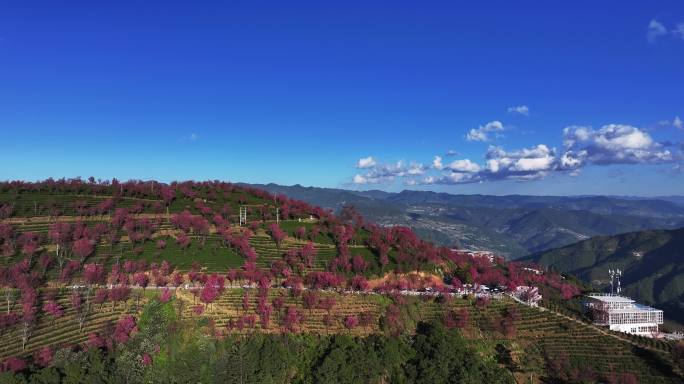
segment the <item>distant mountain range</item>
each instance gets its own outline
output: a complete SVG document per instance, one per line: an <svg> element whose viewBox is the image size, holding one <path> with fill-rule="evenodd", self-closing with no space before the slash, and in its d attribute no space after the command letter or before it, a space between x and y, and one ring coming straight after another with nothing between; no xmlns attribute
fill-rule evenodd
<svg viewBox="0 0 684 384"><path fill-rule="evenodd" d="M491 250L510 258L517 258L530 254L567 245L596 236L616 234L647 229L669 229L684 227L684 198L675 197L654 198L586 196L571 197L557 196L530 196L518 195L500 196L478 195L457 195L424 191L405 191L394 193L374 190L364 191L269 184L254 186L274 193L278 193L316 205L337 210L347 204L352 205L368 219L382 225L406 225L425 238L443 245L458 245L466 248Z"/></svg>
<svg viewBox="0 0 684 384"><path fill-rule="evenodd" d="M621 281L624 292L629 296L646 303L652 304L665 311L666 317L684 324L684 228L675 230L650 230L634 232L613 236L600 236L564 247L535 254L524 258L524 260L534 261L562 272L570 273L597 286L609 287L608 269L620 269L624 272Z"/></svg>

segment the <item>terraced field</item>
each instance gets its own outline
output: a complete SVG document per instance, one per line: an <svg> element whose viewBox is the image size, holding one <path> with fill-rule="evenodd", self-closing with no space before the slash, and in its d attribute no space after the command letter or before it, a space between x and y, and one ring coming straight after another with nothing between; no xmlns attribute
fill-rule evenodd
<svg viewBox="0 0 684 384"><path fill-rule="evenodd" d="M38 193L33 193L29 192L20 194L0 193L0 204L5 203L11 203L14 208L14 217L24 217L47 216L56 213L63 215L78 215L75 206L78 203L83 203L83 205L93 207L113 197L111 196L101 196L86 194L54 194L42 192ZM162 203L162 200L156 200L127 197L117 198L116 206L120 208L127 208L135 206L136 204L149 205L156 202Z"/></svg>
<svg viewBox="0 0 684 384"><path fill-rule="evenodd" d="M542 311L521 306L521 318L517 323L518 331L516 339L527 354L531 354L535 350L542 355L565 358L572 367L581 371L591 368L595 373L628 372L649 382L672 382L672 376L668 361L669 357L666 351L653 351L638 347L612 336L608 336L592 325L578 323L548 311Z"/></svg>
<svg viewBox="0 0 684 384"><path fill-rule="evenodd" d="M297 241L291 238L283 243L280 248L277 248L275 242L268 236L264 234L259 234L254 236L250 239L250 243L259 256L257 260L259 266L269 268L272 263L282 258L282 254L291 249L301 248L306 242L302 241ZM326 244L314 243L317 255L314 261L314 270L324 270L330 260L336 256L336 248L332 245Z"/></svg>
<svg viewBox="0 0 684 384"><path fill-rule="evenodd" d="M63 316L54 320L45 315L39 315L37 324L33 327L25 349L22 352L21 326L15 326L0 335L0 360L10 356L16 356L29 355L45 346L57 347L62 346L68 346L85 342L90 333L97 332L113 324L122 316L126 314L136 314L137 310L135 300L131 299L124 303L119 303L115 308L111 303L101 306L93 304L82 329L79 332L79 324L76 318L76 313L69 301L69 291L64 289L56 297L56 301L64 310ZM0 313L4 313L8 310L5 300L0 305ZM16 303L10 309L17 313L21 313L21 306ZM146 299L142 298L138 304L143 305Z"/></svg>
<svg viewBox="0 0 684 384"><path fill-rule="evenodd" d="M473 305L472 300L454 299L447 307L456 310L466 307L470 315L467 326L463 329L464 335L480 347L482 353L494 359L496 345L502 345L511 350L518 374L524 377L542 377L547 368L546 358L565 359L569 367L582 371L590 370L596 374L604 377L612 372L623 373L628 371L645 382L668 383L675 382L667 349L652 350L632 345L628 341L606 334L593 326L576 322L549 311L526 307L509 300L493 301L483 308ZM392 301L389 297L373 294L340 294L328 292L322 293L320 297L333 296L337 302L331 313L335 320L333 325L325 326L324 319L328 312L322 309L305 310L301 298L295 298L285 294L284 290L274 289L269 294L270 299L284 293L286 297L285 307L294 305L305 316L301 328L307 332L322 334L345 332L360 336L382 331L380 324L386 308ZM247 315L256 315L257 293L255 289L249 289L250 303L248 311L243 310L243 289L229 289L201 315L213 319L218 328L223 328L230 319L234 320ZM410 298L415 301L414 321L426 321L441 319L444 312L444 306L433 300ZM516 335L506 337L500 332L495 322L501 319L508 307L517 307L521 317L515 321ZM351 330L344 328L343 320L346 316L364 313L371 313L376 321L368 327L356 327ZM256 330L268 332L282 332L278 314L274 312L269 329L261 330L257 321ZM186 293L183 298L188 304L183 312L186 317L198 317L192 311L193 297Z"/></svg>
<svg viewBox="0 0 684 384"><path fill-rule="evenodd" d="M379 295L365 294L353 294L343 295L331 292L320 292L320 298L334 297L336 304L330 312L324 309L317 308L309 309L305 308L301 297L292 297L287 289L274 289L269 291L269 304L275 298L282 295L285 299L283 309L291 306L297 308L305 318L300 327L307 332L325 334L340 332L348 332L358 335L366 335L370 333L379 331L378 322L384 308L388 302L387 298ZM229 289L206 309L203 315L213 319L217 327L224 327L230 319L235 320L242 316L253 315L258 316L256 309L258 301L258 294L256 289ZM344 327L343 320L346 316L357 316L362 313L370 313L375 320L372 325L365 327L359 326L349 330ZM258 331L269 332L282 332L283 330L280 323L284 310L279 313L274 310L269 328L263 329L257 324ZM181 293L181 297L189 304L196 302L189 293ZM184 316L188 317L197 316L193 313L191 305L187 305L184 311ZM249 309L245 311L243 307L243 296L246 292L249 297ZM334 324L326 326L324 322L324 317L329 314L334 318Z"/></svg>

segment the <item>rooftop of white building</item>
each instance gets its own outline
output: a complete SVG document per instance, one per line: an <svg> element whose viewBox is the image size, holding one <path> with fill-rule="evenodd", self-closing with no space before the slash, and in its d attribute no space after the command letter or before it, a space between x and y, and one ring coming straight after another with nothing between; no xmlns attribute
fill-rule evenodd
<svg viewBox="0 0 684 384"><path fill-rule="evenodd" d="M621 307L617 308L613 308L607 309L608 312L613 313L622 313L645 312L653 312L657 311L661 312L663 311L649 306L637 303L635 301L628 297L612 294L592 294L587 297L606 303L617 304ZM620 305L621 304L625 306Z"/></svg>
<svg viewBox="0 0 684 384"><path fill-rule="evenodd" d="M603 302L610 303L633 303L636 302L628 297L611 294L591 294L587 296L589 297Z"/></svg>

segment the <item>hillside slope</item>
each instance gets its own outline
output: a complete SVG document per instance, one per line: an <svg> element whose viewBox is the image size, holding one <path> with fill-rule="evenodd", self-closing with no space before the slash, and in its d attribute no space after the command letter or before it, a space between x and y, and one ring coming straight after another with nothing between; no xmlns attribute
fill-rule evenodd
<svg viewBox="0 0 684 384"><path fill-rule="evenodd" d="M563 272L573 274L581 279L604 287L609 283L607 270L618 268L623 270L622 285L625 293L639 300L666 310L666 317L675 319L680 323L684 322L684 228L675 230L652 230L632 232L614 236L600 236L560 248L535 254L523 259L533 261Z"/></svg>
<svg viewBox="0 0 684 384"><path fill-rule="evenodd" d="M212 339L252 342L264 335L301 334L318 344L323 336L342 335L400 340L415 338L423 322L439 323L466 338L490 367L504 366L519 379L549 382L590 374L590 378L606 381L616 372L638 377L641 382L668 383L680 380L680 370L673 362L674 343L615 335L559 313L576 313L583 287L553 272L540 274L498 257L491 260L425 242L407 227L381 228L348 209L340 217L303 202L227 183L87 182L76 180L0 183L0 288L3 298L0 308L0 366L21 375L35 373L34 367L48 365L47 372L71 375L63 363L85 351L107 359L109 368L122 367L126 359L152 365L138 372L165 371L164 360L173 356L162 351L160 340L146 339L145 325L153 323L143 309L155 303L174 303L164 313L176 312L194 328L202 327ZM510 299L520 286L536 286L543 297L540 304L548 310L525 307ZM496 289L495 294L481 291L482 284ZM552 220L553 214L543 213L541 219ZM167 334L170 329L157 329L157 334Z"/></svg>

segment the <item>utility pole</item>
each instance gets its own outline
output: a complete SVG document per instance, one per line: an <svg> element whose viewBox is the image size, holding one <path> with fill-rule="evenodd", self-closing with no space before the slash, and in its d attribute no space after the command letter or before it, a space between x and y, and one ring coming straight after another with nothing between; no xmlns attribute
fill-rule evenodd
<svg viewBox="0 0 684 384"><path fill-rule="evenodd" d="M239 225L242 226L247 224L247 207L245 206L240 206L239 217Z"/></svg>
<svg viewBox="0 0 684 384"><path fill-rule="evenodd" d="M277 193L278 192L274 193L274 205L276 209L276 223L279 224L279 212L280 210L277 203Z"/></svg>

